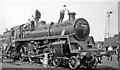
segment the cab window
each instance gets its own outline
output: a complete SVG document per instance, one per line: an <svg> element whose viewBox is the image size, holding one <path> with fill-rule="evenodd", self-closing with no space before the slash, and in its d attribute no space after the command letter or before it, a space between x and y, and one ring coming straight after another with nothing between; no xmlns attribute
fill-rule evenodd
<svg viewBox="0 0 120 70"><path fill-rule="evenodd" d="M11 34L12 37L14 37L15 30L13 30Z"/></svg>

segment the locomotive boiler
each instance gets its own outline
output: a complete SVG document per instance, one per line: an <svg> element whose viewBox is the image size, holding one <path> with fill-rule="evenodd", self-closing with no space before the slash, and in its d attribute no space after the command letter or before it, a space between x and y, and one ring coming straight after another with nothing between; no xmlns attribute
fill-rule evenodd
<svg viewBox="0 0 120 70"><path fill-rule="evenodd" d="M88 35L89 37L90 28L88 23L87 20L86 20L83 18L81 18L75 19L75 14L76 13L73 12L69 13L69 20L65 21L58 25L55 25L54 22L50 23L50 25L44 24L46 23L40 22L36 27L35 25L34 31L30 32L31 31L25 32L25 36L23 37L27 38L31 38L34 37L32 38L38 37L53 36L58 36L63 34L64 35L68 35L73 34L76 39L79 40L83 40L87 39Z"/></svg>
<svg viewBox="0 0 120 70"><path fill-rule="evenodd" d="M31 62L36 62L36 60L41 61L41 63L43 58L42 56L47 49L47 52L50 56L49 60L48 58L48 63L55 65L53 66L65 65L69 65L70 68L77 68L78 65L80 65L80 61L81 55L91 48L93 48L93 46L91 45L88 46L88 44L93 44L94 46L94 40L92 36L89 36L90 30L89 24L86 19L82 18L80 18L76 19L75 17L76 13L72 12L71 12L67 15L69 15L69 19L65 21L64 21L60 24L55 23L57 22L53 22L49 23L49 25L44 21L42 21L37 24L36 24L31 30L29 26L27 27L23 27L25 26L21 25L11 28L11 29L7 34L9 34L7 38L9 41L10 46L9 44L8 46L9 48L14 46L14 48L13 53L9 53L12 55L22 61L26 59L27 59ZM91 64L94 65L95 63ZM3 33L5 34L7 33Z"/></svg>

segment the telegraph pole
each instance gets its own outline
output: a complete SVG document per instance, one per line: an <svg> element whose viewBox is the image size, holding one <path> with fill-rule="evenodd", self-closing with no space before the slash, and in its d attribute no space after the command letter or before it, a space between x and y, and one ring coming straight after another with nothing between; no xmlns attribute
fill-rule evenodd
<svg viewBox="0 0 120 70"><path fill-rule="evenodd" d="M118 34L119 32L118 39L119 49L118 52L119 52L118 55L119 53L118 58L120 55L120 20L118 20ZM120 19L120 0L118 3L118 19ZM120 61L118 61L118 67L120 70Z"/></svg>
<svg viewBox="0 0 120 70"><path fill-rule="evenodd" d="M109 38L110 36L110 15L114 12L109 11L108 13L107 11L107 23L106 27L105 38Z"/></svg>

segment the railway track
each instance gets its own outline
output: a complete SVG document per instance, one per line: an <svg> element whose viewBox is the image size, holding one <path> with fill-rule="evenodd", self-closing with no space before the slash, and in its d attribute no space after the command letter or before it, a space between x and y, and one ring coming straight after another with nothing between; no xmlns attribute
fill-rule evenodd
<svg viewBox="0 0 120 70"><path fill-rule="evenodd" d="M21 65L21 67L18 68L30 68L30 70L37 70L37 69L43 69L44 70L44 69L50 70L51 69L51 70L54 70L55 69L56 70L57 69L57 70L71 70L70 68L67 68L63 66L63 67L55 67L55 66L49 66L46 68L43 67L43 65L41 63L32 63L28 61L23 61L21 62L22 61L17 60L14 63L13 60L10 59L4 59L3 64L4 66L1 66L5 68L7 64L12 65L13 64ZM91 70L119 70L120 69L114 68L112 66L109 66L110 65L98 64L96 68L92 68ZM15 69L17 66L14 66ZM82 70L86 70L86 69L82 69ZM26 65L25 67L24 65ZM6 64L5 64L6 63ZM23 66L23 67L22 67ZM4 70L4 69L3 69Z"/></svg>
<svg viewBox="0 0 120 70"><path fill-rule="evenodd" d="M0 63L12 63L21 64L25 64L35 66L41 66L39 67L44 68L42 63L39 62L33 63L29 61L22 61L16 60L14 63L14 60L10 59L4 59L3 62ZM49 65L48 64L47 68L60 68L62 67L57 67Z"/></svg>

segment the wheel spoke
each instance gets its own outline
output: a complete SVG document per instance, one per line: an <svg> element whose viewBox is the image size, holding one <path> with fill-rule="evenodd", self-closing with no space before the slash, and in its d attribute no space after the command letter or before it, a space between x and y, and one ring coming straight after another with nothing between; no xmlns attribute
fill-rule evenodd
<svg viewBox="0 0 120 70"><path fill-rule="evenodd" d="M58 59L56 58L54 58L53 63L54 66L59 66L60 64Z"/></svg>
<svg viewBox="0 0 120 70"><path fill-rule="evenodd" d="M73 69L77 68L77 64L78 66L77 62L77 58L76 60L75 56L72 56L69 61L69 66L72 70Z"/></svg>

